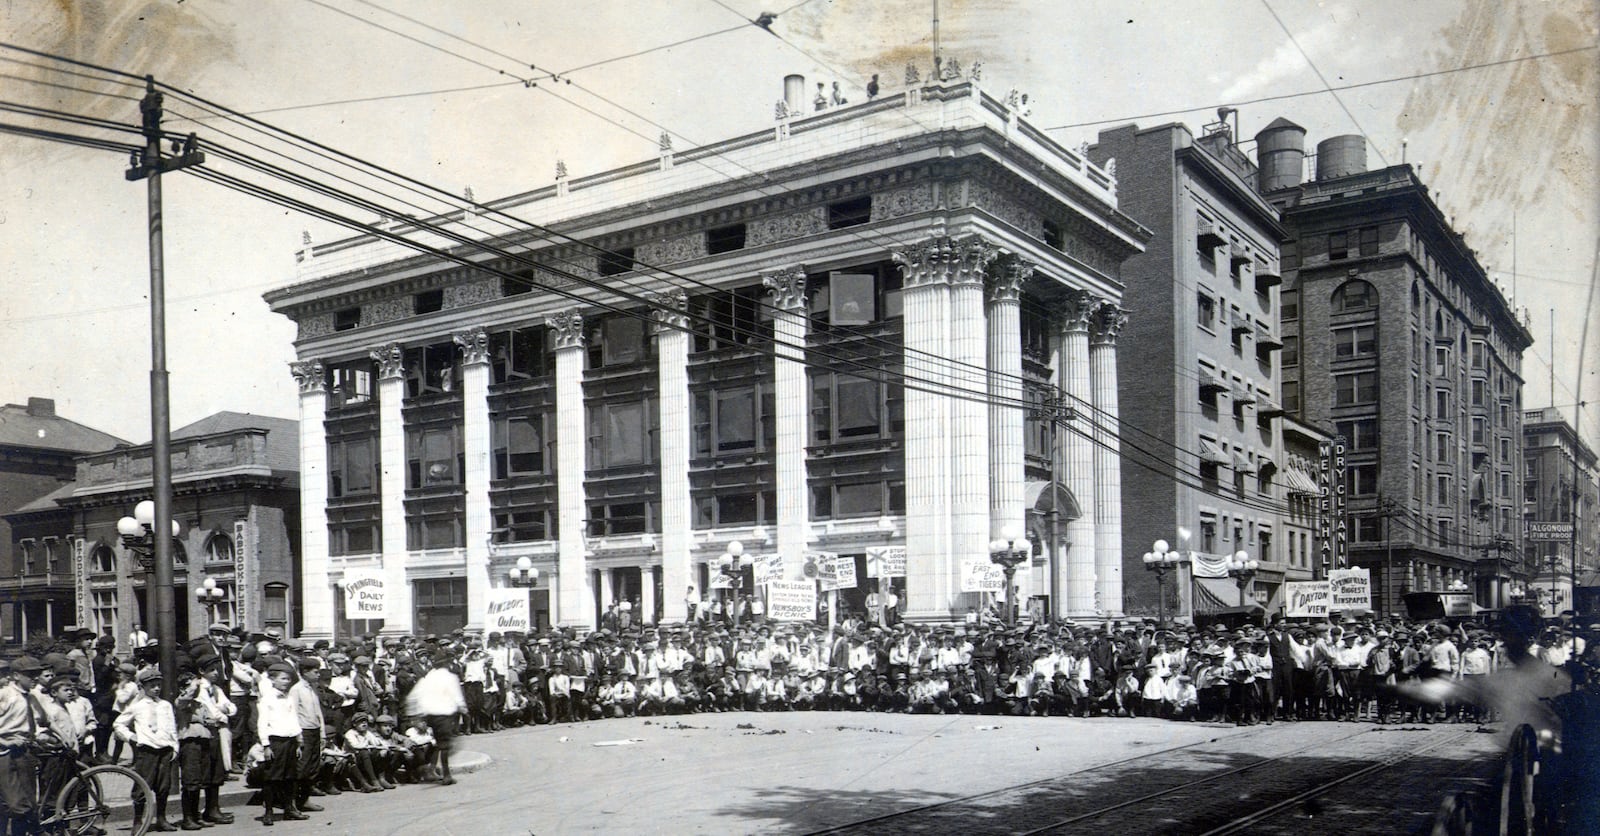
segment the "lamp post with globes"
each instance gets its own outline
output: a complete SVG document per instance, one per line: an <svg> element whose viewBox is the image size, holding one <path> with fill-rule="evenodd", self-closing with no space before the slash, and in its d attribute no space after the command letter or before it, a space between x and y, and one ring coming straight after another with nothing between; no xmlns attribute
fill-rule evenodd
<svg viewBox="0 0 1600 836"><path fill-rule="evenodd" d="M991 562L1002 567L1005 579L1004 589L1006 621L1007 625L1014 625L1017 615L1017 604L1014 583L1014 577L1017 565L1030 557L1032 548L1031 544L1023 535L1019 527L1013 524L1006 526L999 537L990 542L989 547Z"/></svg>
<svg viewBox="0 0 1600 836"><path fill-rule="evenodd" d="M744 553L744 548L741 541L733 540L727 544L725 552L716 559L719 572L728 580L732 601L731 617L733 630L738 631L739 611L741 607L740 592L743 586L742 570L753 564L753 556Z"/></svg>
<svg viewBox="0 0 1600 836"><path fill-rule="evenodd" d="M1246 592L1251 582L1259 569L1259 561L1251 558L1245 550L1239 550L1232 556L1227 565L1227 571L1230 577L1234 578L1240 589L1240 607L1248 604Z"/></svg>
<svg viewBox="0 0 1600 836"><path fill-rule="evenodd" d="M206 608L208 617L207 623L208 627L216 622L216 613L218 608L223 602L227 594L225 590L219 586L214 578L206 577L200 587L196 588L195 595L196 601Z"/></svg>
<svg viewBox="0 0 1600 836"><path fill-rule="evenodd" d="M176 627L173 594L172 542L181 534L181 527L165 507L159 515L155 501L145 500L136 505L133 516L124 516L117 521L117 529L123 546L134 555L147 577L154 601L157 642L157 657L162 676L162 695L169 700L176 694ZM166 519L170 526L171 538L155 538L153 531L158 517ZM163 452L158 450L156 462L160 462Z"/></svg>
<svg viewBox="0 0 1600 836"><path fill-rule="evenodd" d="M1184 555L1180 552L1172 551L1167 541L1159 538L1152 545L1152 550L1141 557L1146 570L1156 573L1158 589L1158 627L1165 627L1165 591L1164 578L1167 573L1184 561Z"/></svg>
<svg viewBox="0 0 1600 836"><path fill-rule="evenodd" d="M531 590L537 585L540 574L539 569L534 566L530 558L526 556L522 556L517 559L515 566L507 571L508 580L511 586L530 590L528 594L528 621L530 631L540 629L539 624L535 616Z"/></svg>

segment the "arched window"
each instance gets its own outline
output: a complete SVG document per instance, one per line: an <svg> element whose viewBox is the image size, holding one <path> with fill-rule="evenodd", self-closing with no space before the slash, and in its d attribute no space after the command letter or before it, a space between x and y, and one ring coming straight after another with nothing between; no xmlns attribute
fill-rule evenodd
<svg viewBox="0 0 1600 836"><path fill-rule="evenodd" d="M92 553L91 564L95 573L111 573L115 571L115 558L111 549L103 544L96 547Z"/></svg>
<svg viewBox="0 0 1600 836"><path fill-rule="evenodd" d="M1336 314L1360 311L1375 308L1377 304L1377 292L1373 285L1363 280L1354 279L1344 283L1334 291L1331 300L1332 312Z"/></svg>
<svg viewBox="0 0 1600 836"><path fill-rule="evenodd" d="M234 559L234 548L231 538L221 533L215 533L206 541L206 562L211 563L232 563Z"/></svg>

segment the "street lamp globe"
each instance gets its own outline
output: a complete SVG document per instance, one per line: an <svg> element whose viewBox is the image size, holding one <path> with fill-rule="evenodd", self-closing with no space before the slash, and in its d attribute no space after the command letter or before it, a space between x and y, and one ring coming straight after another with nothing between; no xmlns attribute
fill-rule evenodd
<svg viewBox="0 0 1600 836"><path fill-rule="evenodd" d="M135 517L124 516L117 521L117 530L119 534L124 537L138 537L144 533L144 527Z"/></svg>
<svg viewBox="0 0 1600 836"><path fill-rule="evenodd" d="M154 502L151 500L145 500L138 503L135 508L134 517L141 525L150 526L154 524Z"/></svg>
<svg viewBox="0 0 1600 836"><path fill-rule="evenodd" d="M1165 539L1159 539L1153 542L1152 552L1158 555L1167 553L1171 547Z"/></svg>

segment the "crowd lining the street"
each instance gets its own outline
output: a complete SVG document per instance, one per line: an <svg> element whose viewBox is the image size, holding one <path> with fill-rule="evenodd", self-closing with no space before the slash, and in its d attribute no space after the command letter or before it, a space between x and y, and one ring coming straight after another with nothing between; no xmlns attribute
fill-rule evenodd
<svg viewBox="0 0 1600 836"><path fill-rule="evenodd" d="M604 628L583 634L569 627L538 632L377 637L342 643L285 641L276 631L250 635L218 625L179 652L177 699L163 700L154 644L140 647L127 662L115 658L112 638L74 631L41 657L23 656L0 666L0 792L11 834L29 833L50 814L54 795L82 763L121 761L125 749L156 794L151 830L196 830L233 821L218 803L222 784L237 776L260 790L264 825L322 810L313 798L349 792L379 792L416 782L454 783L448 759L454 737L518 726L629 717L731 711L849 711L1026 716L1128 716L1248 724L1280 721L1485 722L1485 708L1471 703L1422 704L1402 697L1405 683L1447 679L1469 684L1508 664L1503 643L1488 630L1466 624L1373 618L1292 624L1278 617L1268 627L1169 627L1148 619L1008 625L991 616L961 625L868 624L851 617L834 627L751 618L735 625L720 615L683 624L635 625L609 617ZM1582 628L1556 621L1537 637L1530 656L1555 667L1574 667L1587 649ZM165 804L174 784L179 788L183 818L169 823ZM37 795L24 792L22 774L32 767L39 775Z"/></svg>

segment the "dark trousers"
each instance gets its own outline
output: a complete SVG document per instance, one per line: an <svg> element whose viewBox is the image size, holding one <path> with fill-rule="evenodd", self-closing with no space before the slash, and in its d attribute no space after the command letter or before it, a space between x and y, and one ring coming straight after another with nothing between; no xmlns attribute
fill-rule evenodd
<svg viewBox="0 0 1600 836"><path fill-rule="evenodd" d="M70 750L45 754L38 757L39 770L38 785L38 807L41 811L41 819L50 817L55 811L55 803L60 792L66 784L77 772L76 760Z"/></svg>
<svg viewBox="0 0 1600 836"><path fill-rule="evenodd" d="M36 790L37 759L23 747L12 749L0 749L0 803L11 822L11 833L29 832L38 809Z"/></svg>
<svg viewBox="0 0 1600 836"><path fill-rule="evenodd" d="M302 729L301 733L298 760L296 764L295 800L303 802L307 800L321 770L323 759L322 731L319 727L312 729Z"/></svg>
<svg viewBox="0 0 1600 836"><path fill-rule="evenodd" d="M247 696L241 696L232 698L237 710L231 722L232 740L232 762L237 768L245 762L247 754L257 741L256 736L256 726L255 697Z"/></svg>
<svg viewBox="0 0 1600 836"><path fill-rule="evenodd" d="M134 746L131 766L149 785L155 797L156 808L155 813L156 820L165 820L166 806L171 787L171 779L175 754L171 748L157 748L139 745ZM135 819L143 816L142 799L135 799Z"/></svg>

